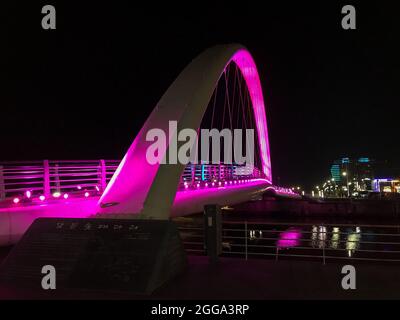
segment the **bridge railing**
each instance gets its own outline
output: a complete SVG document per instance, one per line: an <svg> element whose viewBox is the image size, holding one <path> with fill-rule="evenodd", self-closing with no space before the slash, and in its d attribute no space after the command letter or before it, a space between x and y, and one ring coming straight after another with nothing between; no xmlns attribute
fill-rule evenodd
<svg viewBox="0 0 400 320"><path fill-rule="evenodd" d="M400 226L392 225L363 225L341 224L325 224L321 225L313 224L234 221L223 221L222 240L223 256L242 258L247 260L252 258L283 259L291 259L319 261L324 264L330 261L400 263ZM201 224L193 225L181 224L179 227L185 248L191 254L205 254L204 247L204 230Z"/></svg>
<svg viewBox="0 0 400 320"><path fill-rule="evenodd" d="M42 196L47 198L53 195L58 196L66 193L70 194L86 192L89 191L99 193L103 191L118 166L119 161L113 160L44 160L42 161L33 161L25 162L21 161L9 162L0 162L0 201L14 197L28 195L29 198Z"/></svg>
<svg viewBox="0 0 400 320"><path fill-rule="evenodd" d="M26 200L27 196L32 199L41 197L46 199L76 194L84 195L89 193L99 195L103 192L119 164L119 160L104 160L55 160L0 162L0 202L18 197ZM177 190L208 186L220 186L229 183L242 182L263 177L262 172L256 168L233 164L220 164L216 165L200 164L190 164L185 167Z"/></svg>

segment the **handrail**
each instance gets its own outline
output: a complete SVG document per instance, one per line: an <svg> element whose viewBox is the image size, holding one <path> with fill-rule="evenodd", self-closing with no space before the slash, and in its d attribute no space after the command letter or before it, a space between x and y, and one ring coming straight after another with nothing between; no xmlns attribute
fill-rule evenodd
<svg viewBox="0 0 400 320"><path fill-rule="evenodd" d="M37 198L43 196L49 197L54 193L69 193L74 192L78 189L84 188L88 191L95 190L98 195L105 190L107 184L116 170L120 162L117 160L101 160L54 160L32 161L16 161L0 162L0 201L10 200L15 197L23 197L26 192L32 193L30 196ZM224 164L188 164L183 171L178 188L178 191L203 187L219 186L229 184L238 184L256 179L263 178L263 174L258 168L235 164ZM289 194L292 190L281 188Z"/></svg>
<svg viewBox="0 0 400 320"><path fill-rule="evenodd" d="M29 191L29 197L36 198L43 196L48 197L55 193L80 193L80 190L94 192L99 195L105 188L115 171L120 161L116 160L44 160L42 161L14 161L0 162L0 201L6 201L15 197L23 197Z"/></svg>
<svg viewBox="0 0 400 320"><path fill-rule="evenodd" d="M230 228L232 221L223 220L222 225L222 233L223 255L246 259L271 257L277 261L281 259L319 259L323 264L336 260L376 262L387 263L400 263L400 229L398 225L348 224L323 224L319 225L314 223L266 222L235 221L234 225L241 226L237 228ZM190 249L204 245L204 230L193 225L187 226L183 223L178 226L186 249ZM398 229L397 233L392 229Z"/></svg>
<svg viewBox="0 0 400 320"><path fill-rule="evenodd" d="M314 223L284 222L277 222L255 221L250 221L252 222L247 221L248 226L249 225L277 225L284 226L282 225L289 226L313 226L318 225L328 227L328 226L337 227L350 227L354 226L367 228L370 227L394 228L398 228L400 231L400 225L382 225L376 224L372 225L368 224L360 224L354 225L354 224L332 223ZM242 221L234 221L230 220L226 221L224 219L223 224L232 224L237 225L244 224L244 222Z"/></svg>

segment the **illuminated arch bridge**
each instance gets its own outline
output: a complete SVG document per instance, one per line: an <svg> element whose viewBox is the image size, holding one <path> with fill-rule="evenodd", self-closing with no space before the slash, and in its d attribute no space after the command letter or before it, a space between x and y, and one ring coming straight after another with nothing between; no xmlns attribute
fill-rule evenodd
<svg viewBox="0 0 400 320"><path fill-rule="evenodd" d="M212 202L227 204L243 201L272 184L271 166L267 126L264 101L259 77L256 66L249 52L240 45L215 46L203 52L186 67L165 93L152 112L129 149L101 198L98 213L118 213L122 214L139 213L144 217L167 218L173 210L178 214L202 211L204 204ZM195 182L200 188L179 192L179 183L185 168L183 164L165 165L150 165L145 155L152 142L146 141L146 134L155 127L168 133L170 121L177 121L178 129L190 128L196 130L200 128L254 128L257 134L255 156L259 174L251 172L247 180L239 174L232 173L228 184L221 180L221 172L216 173L217 181ZM172 143L171 138L165 151L167 155ZM245 185L241 184L244 179ZM220 182L225 184L220 186Z"/></svg>
<svg viewBox="0 0 400 320"><path fill-rule="evenodd" d="M267 125L264 101L259 77L255 63L249 52L242 46L234 44L216 46L205 51L192 61L181 73L161 98L139 132L106 186L105 182L107 177L98 178L104 183L100 186L91 185L84 186L83 201L72 201L79 197L68 196L64 199L66 191L60 190L60 184L66 184L72 188L80 187L72 183L67 171L61 178L58 185L30 190L27 185L21 198L29 196L29 200L34 204L39 201L45 202L41 206L30 211L30 217L35 216L32 212L46 216L108 216L166 219L172 216L201 212L204 204L215 203L222 205L231 205L249 200L253 197L269 189L279 193L294 195L291 190L273 187ZM254 171L245 166L224 163L225 158L218 164L211 165L203 164L150 164L146 158L146 151L153 142L146 139L147 132L155 127L168 133L170 121L176 121L178 130L188 128L198 131L203 128L230 129L254 129L255 142L254 147ZM10 205L0 211L26 211L27 205L22 205L17 196ZM161 156L166 158L174 143L173 137L169 136L166 147ZM44 182L49 182L55 175L45 173ZM45 201L55 197L62 199L52 206L53 201ZM66 170L61 163L56 170ZM184 142L177 142L178 148ZM98 197L92 197L94 191Z"/></svg>

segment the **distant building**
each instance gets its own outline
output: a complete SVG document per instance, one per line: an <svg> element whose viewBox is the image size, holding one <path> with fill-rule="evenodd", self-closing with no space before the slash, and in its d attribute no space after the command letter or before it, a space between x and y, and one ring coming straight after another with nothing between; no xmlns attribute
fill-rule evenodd
<svg viewBox="0 0 400 320"><path fill-rule="evenodd" d="M367 191L372 191L372 182L374 178L374 167L375 161L366 157L361 157L356 159L352 159L347 157L334 161L331 167L331 175L334 186L330 187L334 196L343 196L356 195L360 192Z"/></svg>
<svg viewBox="0 0 400 320"><path fill-rule="evenodd" d="M376 192L395 193L400 193L400 180L398 179L386 178L384 179L380 178L378 179L374 179L373 182L373 191Z"/></svg>
<svg viewBox="0 0 400 320"><path fill-rule="evenodd" d="M315 188L313 194L322 197L368 197L370 192L393 193L400 194L400 168L399 164L391 163L387 161L377 161L367 157L353 158L345 157L333 162L330 168L331 177Z"/></svg>

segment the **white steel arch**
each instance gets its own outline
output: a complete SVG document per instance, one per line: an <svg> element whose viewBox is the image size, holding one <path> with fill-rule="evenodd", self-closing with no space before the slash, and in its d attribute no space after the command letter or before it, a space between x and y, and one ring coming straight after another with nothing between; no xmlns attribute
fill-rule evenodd
<svg viewBox="0 0 400 320"><path fill-rule="evenodd" d="M262 167L265 178L259 185L243 189L234 197L230 194L226 196L226 191L221 193L221 204L230 204L239 200L243 201L272 184L271 166L267 126L264 101L259 77L255 63L249 52L243 46L236 44L215 46L205 51L192 61L181 73L168 89L157 104L131 145L99 201L97 212L101 214L116 214L121 217L133 214L145 218L167 219L177 206L178 214L185 214L198 211L207 200L207 196L198 201L193 196L185 197L187 202L178 204L175 196L180 177L184 168L183 164L149 164L146 159L146 151L152 142L146 141L146 133L153 128L159 128L168 133L169 121L178 121L178 130L186 128L198 129L213 93L221 75L229 63L234 62L240 70L246 82L253 108L259 144ZM210 200L217 202L218 196L214 192Z"/></svg>

